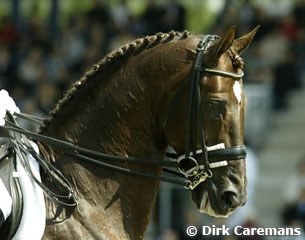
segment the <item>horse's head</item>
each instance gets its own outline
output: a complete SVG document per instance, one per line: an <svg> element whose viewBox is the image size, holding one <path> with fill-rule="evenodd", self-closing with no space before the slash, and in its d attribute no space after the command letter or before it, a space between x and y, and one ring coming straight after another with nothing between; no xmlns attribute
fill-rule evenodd
<svg viewBox="0 0 305 240"><path fill-rule="evenodd" d="M181 86L183 92L175 103L176 108L169 113L166 120L165 133L166 140L176 151L180 156L180 170L191 183L192 197L199 210L213 216L227 216L234 211L237 207L245 204L246 198L245 151L244 145L244 111L245 99L242 88L243 62L240 56L245 49L249 46L258 28L236 40L234 27L226 32L223 37L213 36L204 40L201 45L197 45L197 50L193 55L195 64L186 84ZM199 154L194 154L195 150Z"/></svg>

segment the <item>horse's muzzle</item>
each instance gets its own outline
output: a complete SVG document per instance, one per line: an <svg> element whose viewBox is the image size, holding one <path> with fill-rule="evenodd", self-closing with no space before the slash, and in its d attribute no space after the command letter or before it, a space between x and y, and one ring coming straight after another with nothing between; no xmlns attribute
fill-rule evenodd
<svg viewBox="0 0 305 240"><path fill-rule="evenodd" d="M226 217L233 213L236 208L245 204L244 194L241 194L237 189L232 186L228 186L227 188L221 189L217 189L216 185L214 184L212 180L208 179L206 183L206 189L202 195L200 201L197 205L201 212L205 212L209 215L217 217Z"/></svg>
<svg viewBox="0 0 305 240"><path fill-rule="evenodd" d="M240 194L234 189L230 189L232 190L227 190L220 193L219 204L219 208L226 212L227 212L231 209L235 209L239 206L241 205L241 199Z"/></svg>

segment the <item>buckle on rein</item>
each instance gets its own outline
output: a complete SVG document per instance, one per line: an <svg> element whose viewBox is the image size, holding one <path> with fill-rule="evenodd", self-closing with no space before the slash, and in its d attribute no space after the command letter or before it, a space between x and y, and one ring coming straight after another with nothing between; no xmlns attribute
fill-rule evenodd
<svg viewBox="0 0 305 240"><path fill-rule="evenodd" d="M185 179L186 178L184 189L185 188L192 191L194 189L201 183L205 181L208 177L212 177L213 175L212 171L209 168L208 171L205 170L203 165L198 165L198 163L196 159L192 157L185 158L185 156L182 157L184 158L180 157L178 159L179 166L178 168L179 172L184 175ZM182 167L183 163L186 159L190 164L190 160L193 165L190 169L187 170Z"/></svg>
<svg viewBox="0 0 305 240"><path fill-rule="evenodd" d="M211 163L209 163L209 168L212 168L210 169L205 169L204 165L199 165L197 161L193 156L193 152L190 153L191 156L187 157L184 155L179 156L177 159L179 165L178 169L180 173L184 175L185 179L186 177L187 179L185 182L186 185L183 187L185 188L192 191L194 189L200 184L203 182L205 182L207 178L212 178L213 174L211 170L213 168L223 167L228 165L228 162L225 160L217 162ZM225 147L224 143L221 143L207 148L206 150L207 152L219 149L224 149ZM196 151L195 155L200 154L204 151L200 149ZM191 167L188 166L188 168L184 167L183 168L183 164L191 165Z"/></svg>
<svg viewBox="0 0 305 240"><path fill-rule="evenodd" d="M203 171L202 172L198 174L194 177L192 178L194 179L190 180L189 179L185 181L186 185L183 187L185 188L192 191L194 189L201 183L206 181L207 177L212 177L208 175L207 172Z"/></svg>

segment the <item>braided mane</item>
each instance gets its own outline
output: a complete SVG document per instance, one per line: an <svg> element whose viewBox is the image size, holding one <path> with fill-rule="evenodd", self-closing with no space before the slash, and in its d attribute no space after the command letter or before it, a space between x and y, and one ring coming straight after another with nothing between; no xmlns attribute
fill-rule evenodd
<svg viewBox="0 0 305 240"><path fill-rule="evenodd" d="M116 50L108 54L96 64L95 64L77 81L76 81L64 95L62 99L57 103L53 110L50 111L48 117L44 120L43 124L38 131L43 132L55 118L57 114L69 101L77 92L80 89L89 81L99 72L106 68L108 65L125 56L137 55L146 49L148 49L161 44L188 38L190 36L194 36L188 31L186 30L182 32L172 31L165 33L158 33L154 35L142 37L124 45Z"/></svg>
<svg viewBox="0 0 305 240"><path fill-rule="evenodd" d="M239 68L244 69L244 65L245 65L244 59L237 54L231 47L228 52L230 57L232 61L232 63L235 68Z"/></svg>

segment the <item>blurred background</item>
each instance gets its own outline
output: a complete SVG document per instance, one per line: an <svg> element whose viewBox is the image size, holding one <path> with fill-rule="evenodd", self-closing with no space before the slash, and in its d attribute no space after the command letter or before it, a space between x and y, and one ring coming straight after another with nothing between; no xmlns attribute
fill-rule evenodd
<svg viewBox="0 0 305 240"><path fill-rule="evenodd" d="M299 0L180 0L82 0L0 0L0 89L4 88L8 90L23 112L44 117L59 99L70 84L80 78L86 70L109 52L136 38L157 32L175 30L180 31L186 29L196 32L222 35L229 26L237 24L238 36L245 34L259 24L261 27L249 49L242 56L246 60L245 89L248 98L246 114L246 139L250 152L247 158L248 184L248 203L227 219L223 220L215 219L199 214L192 202L189 192L168 184L162 184L155 209L145 239L175 240L188 238L185 234L185 226L193 225L197 226L217 224L270 227L297 226L304 228L305 216L305 92L303 85L305 77L305 0ZM254 236L248 238L244 236L240 239L286 239L287 238ZM230 238L212 237L203 239L239 239L232 236ZM288 239L305 239L304 237Z"/></svg>

